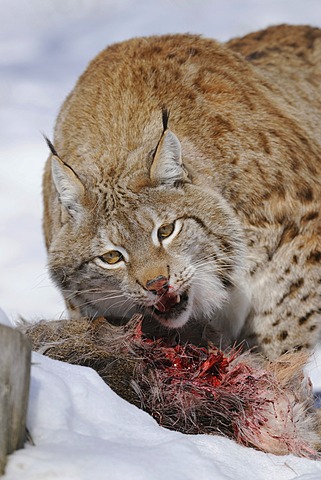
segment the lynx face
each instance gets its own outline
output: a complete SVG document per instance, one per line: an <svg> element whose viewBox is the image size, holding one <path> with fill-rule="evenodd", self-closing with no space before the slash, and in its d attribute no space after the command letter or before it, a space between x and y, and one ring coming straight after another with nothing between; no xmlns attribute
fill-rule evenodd
<svg viewBox="0 0 321 480"><path fill-rule="evenodd" d="M59 158L55 151L52 160L52 174L59 197L62 224L59 234L49 249L49 266L52 277L62 290L66 299L84 315L94 317L99 315L125 317L138 309L146 311L167 328L181 327L191 318L210 318L225 304L242 263L242 242L238 224L224 200L212 192L191 184L182 162L180 142L170 130L165 129L146 178L145 186L138 185L132 175L123 174L116 184L106 186L100 181L90 188L82 183L75 172ZM138 176L140 185L144 175L142 171ZM194 207L195 197L198 203L197 212Z"/></svg>

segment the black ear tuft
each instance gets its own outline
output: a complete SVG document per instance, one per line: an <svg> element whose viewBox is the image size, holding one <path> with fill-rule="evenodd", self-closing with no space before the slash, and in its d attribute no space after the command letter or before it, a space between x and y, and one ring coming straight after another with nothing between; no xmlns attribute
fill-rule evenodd
<svg viewBox="0 0 321 480"><path fill-rule="evenodd" d="M59 156L55 148L52 143L46 136L47 135L43 135L46 142L50 150L53 155L58 157L59 159Z"/></svg>
<svg viewBox="0 0 321 480"><path fill-rule="evenodd" d="M163 107L162 110L162 116L163 128L163 132L165 132L168 128L168 124L170 112L166 107Z"/></svg>

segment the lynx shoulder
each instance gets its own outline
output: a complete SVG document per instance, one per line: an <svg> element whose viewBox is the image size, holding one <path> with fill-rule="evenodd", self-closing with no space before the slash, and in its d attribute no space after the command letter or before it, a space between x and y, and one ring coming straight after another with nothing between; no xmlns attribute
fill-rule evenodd
<svg viewBox="0 0 321 480"><path fill-rule="evenodd" d="M244 340L273 359L289 349L312 349L319 337L321 328L321 47L321 30L309 27L292 27L284 25L257 32L225 44L193 35L170 35L138 38L110 46L92 61L64 103L57 120L53 143L44 176L44 227L51 276L63 294L72 317L82 316L126 319L137 311L143 312L149 325L163 325L167 330L177 329L182 338L196 331L201 340L208 335L223 344Z"/></svg>

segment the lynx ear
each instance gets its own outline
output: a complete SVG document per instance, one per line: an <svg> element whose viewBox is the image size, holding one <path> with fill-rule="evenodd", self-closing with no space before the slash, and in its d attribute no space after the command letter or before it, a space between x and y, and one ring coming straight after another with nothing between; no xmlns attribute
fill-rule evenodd
<svg viewBox="0 0 321 480"><path fill-rule="evenodd" d="M182 162L181 144L177 136L168 129L164 131L164 132L158 145L150 171L150 177L153 183L162 184L173 185L180 182L186 182L188 179L187 173Z"/></svg>
<svg viewBox="0 0 321 480"><path fill-rule="evenodd" d="M59 200L73 218L78 218L82 215L83 209L82 202L85 190L83 185L78 177L71 167L65 163L57 156L53 156L51 160L52 176L55 186L59 195Z"/></svg>

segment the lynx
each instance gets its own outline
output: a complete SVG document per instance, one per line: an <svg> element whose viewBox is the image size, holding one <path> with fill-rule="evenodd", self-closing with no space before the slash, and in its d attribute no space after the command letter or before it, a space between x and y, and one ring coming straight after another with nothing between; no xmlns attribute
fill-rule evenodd
<svg viewBox="0 0 321 480"><path fill-rule="evenodd" d="M321 29L283 25L269 28L223 44L199 36L183 34L137 38L110 46L92 61L64 103L58 117L44 176L44 229L51 277L62 292L72 318L101 316L123 322L136 311L145 315L148 329L161 324L167 332L185 338L197 334L201 342L206 338L226 346L241 341L272 359L289 350L312 350L321 334Z"/></svg>

